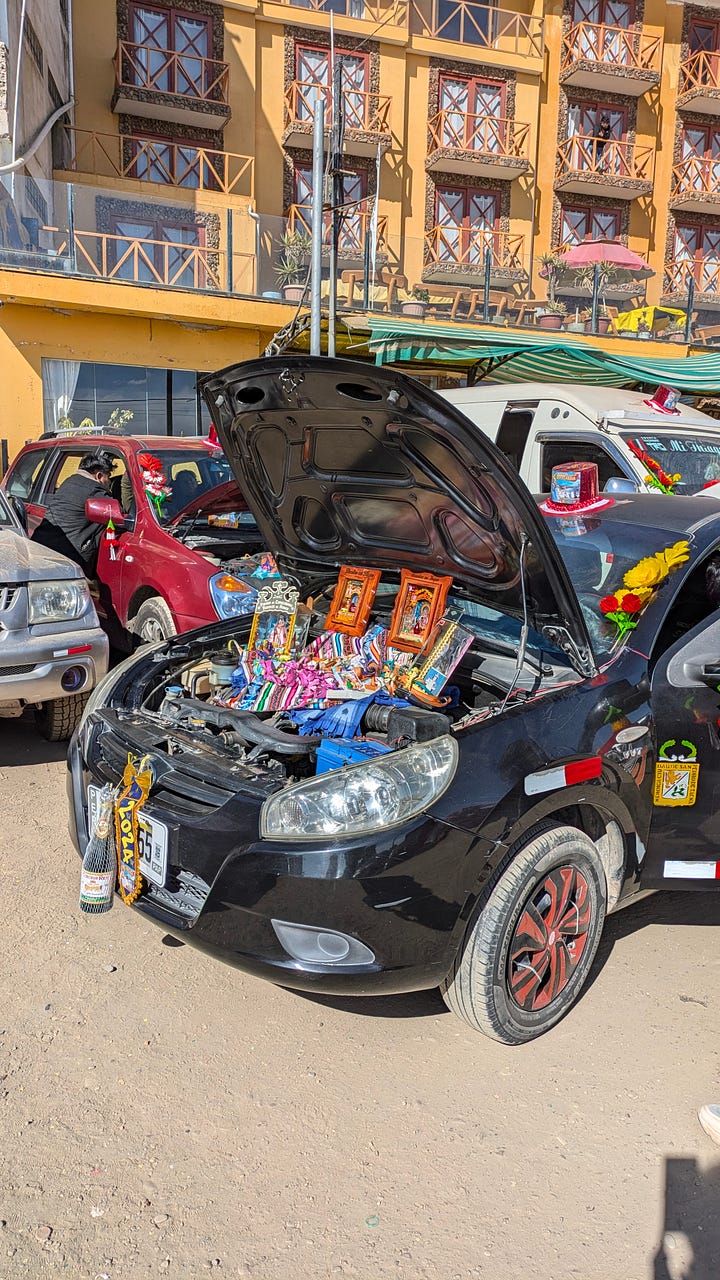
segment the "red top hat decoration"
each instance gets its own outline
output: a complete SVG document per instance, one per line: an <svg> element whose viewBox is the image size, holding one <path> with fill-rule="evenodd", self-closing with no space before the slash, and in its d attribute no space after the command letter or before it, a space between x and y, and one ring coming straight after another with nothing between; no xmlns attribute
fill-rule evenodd
<svg viewBox="0 0 720 1280"><path fill-rule="evenodd" d="M655 411L667 415L673 415L681 412L677 407L680 397L680 392L668 386L660 385L656 390L651 399L646 399L643 403Z"/></svg>
<svg viewBox="0 0 720 1280"><path fill-rule="evenodd" d="M614 498L600 495L597 464L589 462L571 462L561 466L553 467L551 481L551 497L539 505L540 509L547 514L562 516L579 513L588 513L600 510L613 504Z"/></svg>
<svg viewBox="0 0 720 1280"><path fill-rule="evenodd" d="M211 423L208 434L204 442L208 448L215 452L220 453L224 451L219 440L215 426Z"/></svg>

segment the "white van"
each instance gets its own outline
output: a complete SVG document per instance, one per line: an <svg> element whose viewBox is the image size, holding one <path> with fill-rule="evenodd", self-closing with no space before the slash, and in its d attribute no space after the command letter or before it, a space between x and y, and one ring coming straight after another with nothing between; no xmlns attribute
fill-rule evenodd
<svg viewBox="0 0 720 1280"><path fill-rule="evenodd" d="M638 445L669 474L681 474L675 490L679 494L699 493L709 482L720 481L720 422L682 403L677 414L669 414L650 408L646 394L614 388L568 384L519 383L461 388L441 393L497 444L518 471L532 493L549 493L552 467L572 461L590 461L598 464L600 489L620 477L641 491L660 492L646 483L647 469L628 447L628 440ZM720 497L719 486L708 492L708 496Z"/></svg>

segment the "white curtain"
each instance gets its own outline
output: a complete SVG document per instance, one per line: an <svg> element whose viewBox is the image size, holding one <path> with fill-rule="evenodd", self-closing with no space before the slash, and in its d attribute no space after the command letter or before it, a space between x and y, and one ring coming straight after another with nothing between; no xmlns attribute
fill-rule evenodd
<svg viewBox="0 0 720 1280"><path fill-rule="evenodd" d="M44 432L56 431L59 419L68 415L79 376L81 365L80 361L42 359L43 408Z"/></svg>

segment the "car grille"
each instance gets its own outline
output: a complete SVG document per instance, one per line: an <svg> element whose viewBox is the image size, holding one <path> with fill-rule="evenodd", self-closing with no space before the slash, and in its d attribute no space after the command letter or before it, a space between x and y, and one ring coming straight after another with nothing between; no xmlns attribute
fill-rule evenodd
<svg viewBox="0 0 720 1280"><path fill-rule="evenodd" d="M4 611L11 608L20 589L18 586L6 584L0 584L0 612Z"/></svg>
<svg viewBox="0 0 720 1280"><path fill-rule="evenodd" d="M165 811L179 819L190 818L200 819L209 816L235 797L236 791L232 788L226 789L183 772L180 777L170 773L162 776L152 789L152 800L162 806ZM128 760L128 746L110 732L101 733L98 741L100 759L96 762L106 779L115 785L122 776Z"/></svg>
<svg viewBox="0 0 720 1280"><path fill-rule="evenodd" d="M5 677L19 676L30 673L36 669L37 664L31 664L27 665L0 666L0 678Z"/></svg>

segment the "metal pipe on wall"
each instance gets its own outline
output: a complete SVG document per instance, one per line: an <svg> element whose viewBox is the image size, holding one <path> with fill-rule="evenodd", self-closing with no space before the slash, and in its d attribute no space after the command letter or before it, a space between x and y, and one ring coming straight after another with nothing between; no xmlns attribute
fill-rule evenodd
<svg viewBox="0 0 720 1280"><path fill-rule="evenodd" d="M322 269L324 137L325 101L319 92L314 105L313 136L312 200L311 280L310 309L311 316L310 347L311 355L321 355L321 291Z"/></svg>

